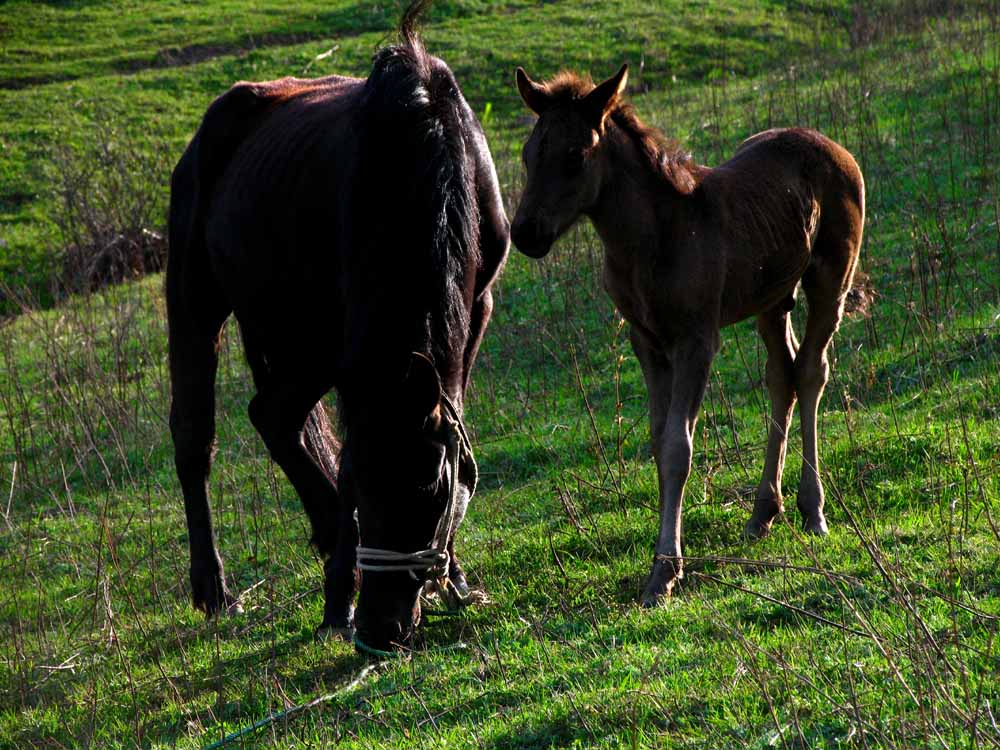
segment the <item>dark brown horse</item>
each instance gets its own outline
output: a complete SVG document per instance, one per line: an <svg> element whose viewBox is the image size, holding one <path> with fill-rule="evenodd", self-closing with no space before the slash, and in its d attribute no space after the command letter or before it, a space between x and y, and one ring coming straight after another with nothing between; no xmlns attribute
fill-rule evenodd
<svg viewBox="0 0 1000 750"><path fill-rule="evenodd" d="M220 334L230 313L237 319L257 391L248 408L251 421L300 496L312 526L312 542L325 560L325 628L352 627L358 537L366 547L403 556L430 548L460 592L466 590L465 578L454 552L454 530L474 489L475 471L466 440L456 463L446 460L451 437L460 433L463 396L492 307L491 287L506 259L510 234L491 157L481 128L445 62L427 54L414 28L427 1L410 5L401 23L401 42L378 52L367 80L339 77L238 84L213 103L173 174L170 213L170 250L166 282L172 383L171 431L188 524L193 604L209 614L235 606L214 540L207 495L214 436L214 386ZM419 617L418 593L432 567L389 562L362 573L356 620L358 636L377 649L407 642ZM319 399L336 388L344 442L340 455ZM437 539L437 526L446 506L452 516L445 539Z"/></svg>
<svg viewBox="0 0 1000 750"><path fill-rule="evenodd" d="M523 100L540 117L523 152L529 178L512 227L513 242L525 254L539 259L581 214L590 217L605 246L604 284L621 313L631 323L631 339L649 391L652 444L659 476L660 528L652 570L641 601L653 606L681 576L681 502L691 463L693 432L722 328L754 315L768 352L766 380L773 409L765 465L746 535L763 536L782 509L781 482L789 424L796 396L801 400L803 467L797 500L807 531L825 535L824 496L819 474L816 426L818 405L828 377L827 347L840 322L859 256L864 220L864 182L856 162L845 149L816 132L802 129L771 130L748 139L731 160L713 169L699 166L660 132L643 124L621 97L627 82L627 66L596 87L588 80L566 72L540 85L518 69L517 82ZM788 318L800 282L808 300L808 316L803 342L798 343Z"/></svg>

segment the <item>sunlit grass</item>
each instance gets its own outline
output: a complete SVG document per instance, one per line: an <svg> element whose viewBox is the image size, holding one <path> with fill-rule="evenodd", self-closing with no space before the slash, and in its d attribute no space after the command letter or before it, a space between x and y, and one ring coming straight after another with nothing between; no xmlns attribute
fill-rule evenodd
<svg viewBox="0 0 1000 750"><path fill-rule="evenodd" d="M244 747L387 747L971 748L997 746L1000 597L1000 331L996 126L1000 119L997 30L985 16L927 25L819 63L798 56L761 72L673 82L634 92L639 113L680 139L705 163L718 163L756 129L795 123L817 126L853 150L865 170L869 200L863 265L877 294L870 319L848 319L835 340L833 370L820 421L831 536L819 541L801 535L793 497L800 467L798 427L793 425L785 484L788 514L762 543L739 538L762 466L765 437L764 351L749 323L725 331L699 428L684 517L688 574L673 600L651 612L634 605L652 554L656 525L656 476L646 443L646 395L626 335L600 285L600 246L589 227L574 229L542 264L514 254L503 279L467 409L484 481L459 538L462 558L493 601L458 618L429 620L413 659L383 664L346 694L271 724L247 740ZM350 683L365 663L347 643L312 638L321 616L320 572L294 492L270 460L245 415L252 388L234 328L227 334L220 375L219 453L211 486L221 547L234 588L245 592L245 616L206 623L188 604L186 535L165 420L167 401L161 278L154 277L17 319L0 328L0 622L4 624L0 693L0 743L10 746L197 747ZM515 200L521 177L517 150L530 125L497 81L489 132L508 201ZM236 62L189 69L170 84L197 90L196 101L178 102L190 121ZM474 14L431 28L444 46L489 17ZM573 62L599 73L623 56L611 38L595 42L593 63ZM451 50L473 91L486 86L462 51L474 47L471 37ZM124 89L159 80L162 70L125 81ZM525 13L573 13L557 2Z"/></svg>

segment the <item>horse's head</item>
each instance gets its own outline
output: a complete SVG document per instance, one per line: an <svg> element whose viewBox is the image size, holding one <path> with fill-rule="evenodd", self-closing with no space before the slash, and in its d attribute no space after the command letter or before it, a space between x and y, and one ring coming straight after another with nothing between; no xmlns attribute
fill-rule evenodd
<svg viewBox="0 0 1000 750"><path fill-rule="evenodd" d="M420 619L419 594L426 580L447 574L446 550L454 525L441 522L446 511L460 519L475 487L475 465L453 404L445 398L437 371L426 356L415 354L400 388L371 410L370 416L348 432L339 478L341 495L358 509L360 540L358 562L362 577L355 621L358 641L370 647L385 650L407 646ZM458 461L458 478L453 478L452 460Z"/></svg>
<svg viewBox="0 0 1000 750"><path fill-rule="evenodd" d="M512 240L520 251L533 258L544 258L557 238L597 202L602 182L603 163L599 156L606 118L614 109L627 83L627 64L616 74L596 87L570 74L562 74L549 83L536 83L529 78L522 68L518 68L516 76L518 89L526 105L539 116L533 131L523 150L522 157L527 170L527 183L512 226Z"/></svg>

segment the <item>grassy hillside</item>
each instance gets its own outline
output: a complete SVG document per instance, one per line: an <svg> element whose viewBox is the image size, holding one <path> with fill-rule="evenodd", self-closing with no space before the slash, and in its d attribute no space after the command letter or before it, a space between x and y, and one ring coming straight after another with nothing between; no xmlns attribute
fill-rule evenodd
<svg viewBox="0 0 1000 750"><path fill-rule="evenodd" d="M297 499L245 418L252 387L234 328L226 338L220 375L219 455L211 484L221 549L247 610L243 617L205 623L188 605L186 536L166 425L165 329L158 276L19 317L0 328L0 623L0 746L203 747L272 714L339 691L330 699L278 719L233 747L373 747L984 748L1000 746L997 629L1000 618L1000 151L1000 38L996 11L953 13L951 3L909 3L912 13L860 15L845 3L675 3L441 3L426 34L429 46L451 63L476 110L485 114L506 196L513 205L522 177L516 153L530 129L509 82L518 62L540 77L566 64L604 76L625 57L638 69L631 92L641 115L686 143L702 163L718 163L752 132L787 123L817 126L855 152L867 178L868 220L862 264L876 293L870 317L848 320L835 340L833 374L820 415L830 538L804 538L794 511L760 544L739 539L763 461L765 433L764 351L749 323L727 330L703 412L684 516L689 573L673 600L652 612L635 607L656 532L656 474L648 451L645 390L624 329L600 287L600 246L589 227L575 229L542 264L514 255L502 283L467 409L484 481L459 538L467 565L493 602L455 619L431 619L412 659L379 664L352 685L366 663L345 642L313 640L321 614L320 575ZM363 5L296 2L271 15L231 0L210 14L196 4L49 3L0 5L3 57L1 95L0 232L11 250L4 278L46 278L60 240L50 223L46 151L60 132L84 143L96 111L107 115L132 143L182 148L206 103L234 79L300 73L320 51L340 47L308 72L363 71L394 10L368 16ZM218 56L178 67L160 49L217 46ZM786 474L786 504L793 509L801 446L795 425ZM273 41L244 51L248 35Z"/></svg>
<svg viewBox="0 0 1000 750"><path fill-rule="evenodd" d="M50 304L64 246L71 242L58 225L64 176L102 160L105 151L91 147L95 140L126 150L155 153L161 172L174 164L210 101L237 80L335 72L365 75L375 48L384 41L405 3L356 3L311 0L265 5L236 0L207 4L165 0L158 2L37 3L13 0L0 6L0 190L0 281L29 287L42 305ZM617 2L444 0L434 6L428 40L433 50L450 61L475 109L507 118L521 114L511 81L516 64L552 71L564 65L602 70L627 57L646 71L635 79L642 88L678 80L698 80L711 71L760 72L792 56L845 45L846 0L741 3L736 0L712 0L694 5L677 0L653 5L635 0ZM167 196L164 182L139 186L161 210ZM0 312L17 307L0 296ZM109 189L97 181L90 190Z"/></svg>

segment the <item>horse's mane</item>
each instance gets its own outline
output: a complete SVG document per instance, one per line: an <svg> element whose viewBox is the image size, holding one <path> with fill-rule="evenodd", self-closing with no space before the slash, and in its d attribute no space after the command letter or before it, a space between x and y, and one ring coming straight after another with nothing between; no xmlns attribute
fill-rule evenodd
<svg viewBox="0 0 1000 750"><path fill-rule="evenodd" d="M619 98L607 118L632 141L658 174L668 181L679 193L690 194L700 181L701 171L689 152L683 149L679 142L665 135L660 129L646 124L639 118L633 105L629 102ZM561 71L543 85L553 106L578 101L594 90L595 84L589 75L580 75L571 71Z"/></svg>
<svg viewBox="0 0 1000 750"><path fill-rule="evenodd" d="M474 189L474 178L463 140L464 121L460 91L447 65L427 53L417 31L417 22L431 0L417 0L408 7L399 26L400 42L378 51L365 87L362 106L365 129L365 180L377 205L384 207L385 214L376 218L374 243L382 253L396 253L411 302L417 309L400 310L400 317L418 317L401 333L416 350L426 352L434 361L443 379L447 378L464 348L470 326L464 291L470 266L478 266L478 206Z"/></svg>

